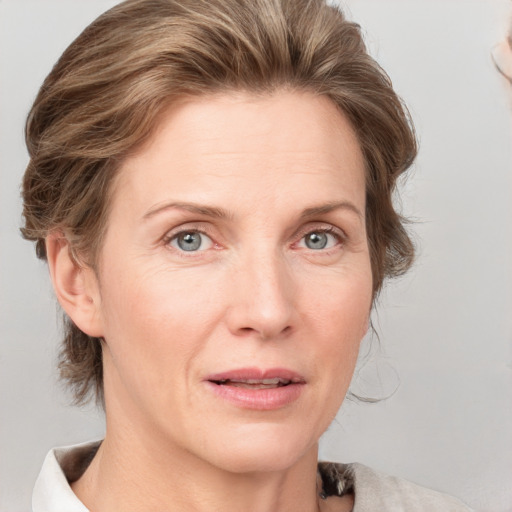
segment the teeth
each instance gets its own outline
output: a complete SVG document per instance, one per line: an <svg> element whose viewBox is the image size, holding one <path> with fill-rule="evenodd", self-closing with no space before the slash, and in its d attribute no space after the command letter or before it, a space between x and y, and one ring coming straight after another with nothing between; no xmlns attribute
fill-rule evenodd
<svg viewBox="0 0 512 512"><path fill-rule="evenodd" d="M235 383L251 385L273 385L286 384L290 382L290 381L286 379L276 378L269 379L230 379L229 382L231 383Z"/></svg>
<svg viewBox="0 0 512 512"><path fill-rule="evenodd" d="M248 379L244 381L238 381L240 382L244 382L248 384L257 384L272 385L276 385L283 381L282 380L278 378L274 378L270 379L264 379L260 380L254 379Z"/></svg>
<svg viewBox="0 0 512 512"><path fill-rule="evenodd" d="M228 382L230 386L243 388L255 390L260 389L274 389L278 387L281 387L282 385L278 383L276 384L264 384L260 382L258 383L239 382L235 381Z"/></svg>
<svg viewBox="0 0 512 512"><path fill-rule="evenodd" d="M261 389L265 388L278 387L290 384L292 381L288 379L281 378L277 378L259 379L224 379L217 381L216 380L217 384L227 384L239 387L245 387L255 389Z"/></svg>

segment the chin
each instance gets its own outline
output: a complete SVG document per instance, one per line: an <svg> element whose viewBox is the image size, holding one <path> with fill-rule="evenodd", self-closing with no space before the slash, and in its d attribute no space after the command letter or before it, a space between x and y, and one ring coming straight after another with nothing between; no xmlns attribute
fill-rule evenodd
<svg viewBox="0 0 512 512"><path fill-rule="evenodd" d="M232 432L225 432L220 442L211 441L210 461L216 466L230 472L237 473L269 472L282 471L290 468L306 455L314 452L315 461L317 456L317 437L305 435L296 428L292 429L274 425L257 424Z"/></svg>

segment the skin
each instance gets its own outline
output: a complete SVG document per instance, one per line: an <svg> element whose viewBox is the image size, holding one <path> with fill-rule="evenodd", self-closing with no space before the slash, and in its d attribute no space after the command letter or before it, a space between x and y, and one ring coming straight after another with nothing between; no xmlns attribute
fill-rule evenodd
<svg viewBox="0 0 512 512"><path fill-rule="evenodd" d="M59 301L76 324L88 334L104 338L104 379L107 427L105 441L87 471L71 488L90 510L99 511L282 511L351 510L352 497L318 500L316 485L317 443L341 405L354 370L360 342L367 330L372 298L371 268L365 226L365 178L363 158L352 127L330 100L303 92L281 91L267 97L233 93L183 100L169 108L149 142L123 163L115 184L107 231L96 271L73 263L65 237L54 232L47 239L50 270ZM305 378L298 400L270 411L242 408L219 397L204 384L207 374L246 367L291 369ZM200 250L186 252L179 248L177 233L204 232ZM307 247L306 234L327 232L325 249Z"/></svg>

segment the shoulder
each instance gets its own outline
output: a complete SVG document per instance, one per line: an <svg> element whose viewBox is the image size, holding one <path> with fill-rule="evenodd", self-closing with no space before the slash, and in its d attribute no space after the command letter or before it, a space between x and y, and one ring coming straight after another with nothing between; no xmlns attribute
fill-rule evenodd
<svg viewBox="0 0 512 512"><path fill-rule="evenodd" d="M319 471L323 479L325 489L328 495L336 494L340 495L347 492L354 492L354 507L353 512L369 512L373 511L384 512L430 512L434 510L440 512L471 512L470 508L454 497L423 487L403 479L383 474L364 465L356 463L349 464L319 463Z"/></svg>

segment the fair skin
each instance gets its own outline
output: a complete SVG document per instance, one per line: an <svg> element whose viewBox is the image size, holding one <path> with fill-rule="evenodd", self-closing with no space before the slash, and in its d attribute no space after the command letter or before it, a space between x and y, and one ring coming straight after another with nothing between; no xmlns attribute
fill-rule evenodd
<svg viewBox="0 0 512 512"><path fill-rule="evenodd" d="M228 511L267 512L351 510L353 500L350 496L319 501L316 485L317 443L341 405L354 370L360 342L367 329L372 297L372 279L365 225L365 179L363 158L352 127L329 99L302 92L283 91L260 97L241 92L181 100L166 112L150 141L123 163L115 182L108 227L95 270L73 263L66 240L54 232L47 241L50 270L59 301L76 324L89 335L105 338L103 354L107 428L104 443L84 475L71 488L93 512L138 511Z"/></svg>

